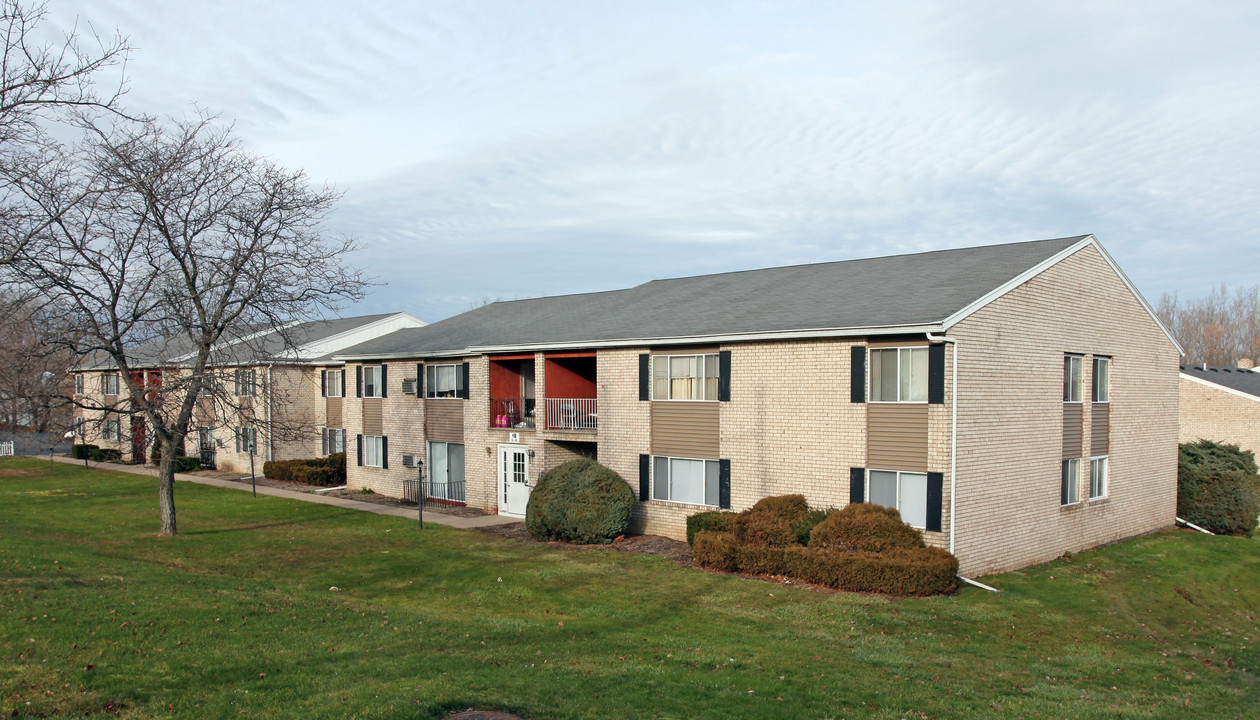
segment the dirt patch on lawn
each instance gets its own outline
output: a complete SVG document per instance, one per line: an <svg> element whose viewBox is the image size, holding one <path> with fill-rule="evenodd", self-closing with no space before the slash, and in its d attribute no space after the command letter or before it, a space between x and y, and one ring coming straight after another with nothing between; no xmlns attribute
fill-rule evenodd
<svg viewBox="0 0 1260 720"><path fill-rule="evenodd" d="M216 470L198 470L185 473L179 473L203 477L207 477L237 483L247 487L251 486L251 478L243 473L239 473ZM305 484L272 479L260 476L254 479L253 483L260 487L267 487L304 492L314 492L318 487Z"/></svg>
<svg viewBox="0 0 1260 720"><path fill-rule="evenodd" d="M40 476L42 473L30 469L12 468L0 468L0 478L7 477L33 477Z"/></svg>
<svg viewBox="0 0 1260 720"><path fill-rule="evenodd" d="M619 538L609 545L583 545L560 541L541 542L534 540L527 530L524 521L509 524L488 526L477 529L481 532L514 540L562 550L597 552L624 552L659 556L686 567L695 567L691 549L686 542L653 535L630 535Z"/></svg>

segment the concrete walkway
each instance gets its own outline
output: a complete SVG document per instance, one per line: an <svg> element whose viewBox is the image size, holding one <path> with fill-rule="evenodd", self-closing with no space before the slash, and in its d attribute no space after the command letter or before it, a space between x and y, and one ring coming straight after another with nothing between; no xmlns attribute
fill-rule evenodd
<svg viewBox="0 0 1260 720"><path fill-rule="evenodd" d="M258 494L339 507L378 514L416 519L418 514L417 508L402 507L327 496L319 494L262 486L256 488ZM424 522L460 528L471 528L520 522L521 518L496 515L469 517L455 516L428 509L424 513ZM239 482L176 472L174 480L231 489L249 491L250 487ZM88 461L89 468L156 477L157 471L154 467ZM53 456L52 460L69 464L82 465L84 461L62 456Z"/></svg>

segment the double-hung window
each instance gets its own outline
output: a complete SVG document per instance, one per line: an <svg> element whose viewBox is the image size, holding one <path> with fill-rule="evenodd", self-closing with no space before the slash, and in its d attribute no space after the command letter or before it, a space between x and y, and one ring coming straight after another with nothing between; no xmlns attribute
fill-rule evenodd
<svg viewBox="0 0 1260 720"><path fill-rule="evenodd" d="M427 364L425 368L425 398L457 398L463 396L463 375L459 364Z"/></svg>
<svg viewBox="0 0 1260 720"><path fill-rule="evenodd" d="M249 454L253 454L257 452L257 433L256 428L250 427L236 428L236 452Z"/></svg>
<svg viewBox="0 0 1260 720"><path fill-rule="evenodd" d="M1105 456L1091 458L1090 465L1090 479L1089 500L1095 500L1105 498L1107 494L1108 470L1108 456Z"/></svg>
<svg viewBox="0 0 1260 720"><path fill-rule="evenodd" d="M376 398L384 397L384 378L383 365L363 366L363 397Z"/></svg>
<svg viewBox="0 0 1260 720"><path fill-rule="evenodd" d="M900 513L903 521L917 528L925 528L927 524L927 499L928 479L926 473L874 470L870 470L867 475L868 491L867 496L871 503L897 509Z"/></svg>
<svg viewBox="0 0 1260 720"><path fill-rule="evenodd" d="M325 450L326 454L346 453L346 430L343 428L327 428L325 431L326 445Z"/></svg>
<svg viewBox="0 0 1260 720"><path fill-rule="evenodd" d="M1065 506L1079 503L1080 497L1081 460L1076 458L1062 460L1061 487L1061 505Z"/></svg>
<svg viewBox="0 0 1260 720"><path fill-rule="evenodd" d="M326 370L324 376L324 389L326 397L342 397L343 391L343 377L344 370Z"/></svg>
<svg viewBox="0 0 1260 720"><path fill-rule="evenodd" d="M702 505L719 506L720 461L657 456L654 458L653 477L653 499Z"/></svg>
<svg viewBox="0 0 1260 720"><path fill-rule="evenodd" d="M85 382L83 374L74 374L74 393L77 395L82 395L85 391Z"/></svg>
<svg viewBox="0 0 1260 720"><path fill-rule="evenodd" d="M364 435L363 440L364 466L380 468L384 466L384 438L381 436L374 436Z"/></svg>
<svg viewBox="0 0 1260 720"><path fill-rule="evenodd" d="M108 396L117 396L119 393L119 375L115 373L106 373L101 376L102 394Z"/></svg>
<svg viewBox="0 0 1260 720"><path fill-rule="evenodd" d="M675 355L652 355L653 371L653 400L719 400L719 355L714 353L709 354Z"/></svg>
<svg viewBox="0 0 1260 720"><path fill-rule="evenodd" d="M256 375L254 369L237 369L235 375L235 395L242 397L251 397L256 395Z"/></svg>
<svg viewBox="0 0 1260 720"><path fill-rule="evenodd" d="M115 416L106 416L102 422L101 431L103 441L104 440L116 441L121 439L121 427L120 419Z"/></svg>
<svg viewBox="0 0 1260 720"><path fill-rule="evenodd" d="M1103 356L1094 356L1093 361L1092 392L1092 403L1109 403L1109 384L1111 359Z"/></svg>
<svg viewBox="0 0 1260 720"><path fill-rule="evenodd" d="M904 347L871 349L871 402L919 402L924 403L928 402L929 349L925 347Z"/></svg>
<svg viewBox="0 0 1260 720"><path fill-rule="evenodd" d="M1064 403L1079 403L1082 399L1082 376L1083 356L1069 354L1064 356L1063 399Z"/></svg>

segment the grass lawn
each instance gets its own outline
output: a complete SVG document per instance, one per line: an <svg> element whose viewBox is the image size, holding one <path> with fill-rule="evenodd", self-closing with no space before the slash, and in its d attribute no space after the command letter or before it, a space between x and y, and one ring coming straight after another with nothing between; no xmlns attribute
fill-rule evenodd
<svg viewBox="0 0 1260 720"><path fill-rule="evenodd" d="M988 580L1004 593L965 589L955 597L903 600L828 593L689 570L660 559L623 553L560 551L441 526L417 532L413 521L182 483L175 489L181 535L159 539L156 480L37 460L0 461L0 715L24 717L223 718L437 718L471 707L512 712L527 718L1260 718L1260 541L1171 530Z"/></svg>

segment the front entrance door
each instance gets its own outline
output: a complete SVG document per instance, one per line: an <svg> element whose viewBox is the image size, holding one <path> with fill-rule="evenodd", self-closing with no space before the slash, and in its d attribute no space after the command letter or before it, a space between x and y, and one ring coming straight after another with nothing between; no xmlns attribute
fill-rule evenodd
<svg viewBox="0 0 1260 720"><path fill-rule="evenodd" d="M498 452L499 514L520 517L525 515L530 492L529 479L529 464L528 447L521 445L499 444Z"/></svg>

